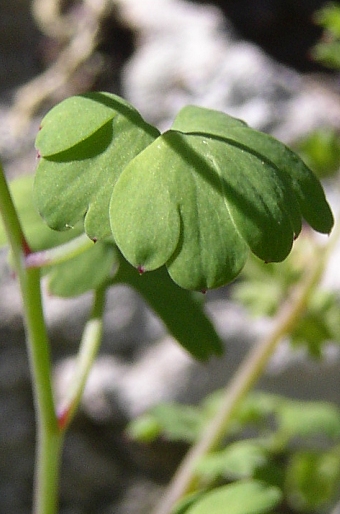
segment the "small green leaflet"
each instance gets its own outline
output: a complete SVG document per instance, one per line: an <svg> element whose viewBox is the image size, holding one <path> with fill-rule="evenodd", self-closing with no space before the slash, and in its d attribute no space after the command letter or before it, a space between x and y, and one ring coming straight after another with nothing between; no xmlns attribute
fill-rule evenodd
<svg viewBox="0 0 340 514"><path fill-rule="evenodd" d="M34 197L37 208L49 226L56 230L65 230L84 220L85 233L93 240L103 239L111 234L109 219L109 203L113 187L120 173L133 157L152 142L160 134L155 128L146 123L132 106L117 96L107 93L90 93L69 98L54 107L43 119L36 141L40 161L36 171L34 190Z"/></svg>
<svg viewBox="0 0 340 514"><path fill-rule="evenodd" d="M186 514L263 514L272 510L279 504L282 498L282 492L276 487L271 486L256 480L246 480L215 488L206 494L186 510Z"/></svg>
<svg viewBox="0 0 340 514"><path fill-rule="evenodd" d="M82 227L78 225L74 229L67 232L57 232L50 229L43 221L39 215L33 204L32 197L33 179L33 175L23 175L10 182L9 187L25 234L30 246L33 251L40 251L60 245L76 237L82 233ZM7 245L7 238L1 218L0 221L0 247Z"/></svg>
<svg viewBox="0 0 340 514"><path fill-rule="evenodd" d="M88 291L97 289L108 282L111 277L115 274L118 264L116 247L112 244L100 241L82 253L62 263L53 265L50 270L47 267L47 287L50 294L62 297L72 297L80 295Z"/></svg>
<svg viewBox="0 0 340 514"><path fill-rule="evenodd" d="M164 266L150 273L139 276L135 269L120 255L120 264L117 272L111 283L125 283L134 288L144 299L163 322L169 333L179 341L181 345L197 359L205 360L213 354L221 355L224 349L223 344L212 323L204 312L202 302L198 301L197 294L178 287L170 278Z"/></svg>

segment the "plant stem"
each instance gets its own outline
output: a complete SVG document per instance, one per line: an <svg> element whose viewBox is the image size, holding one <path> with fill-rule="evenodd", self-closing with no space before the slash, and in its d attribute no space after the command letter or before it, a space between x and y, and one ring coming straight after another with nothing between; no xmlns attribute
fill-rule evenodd
<svg viewBox="0 0 340 514"><path fill-rule="evenodd" d="M34 494L34 514L55 514L57 510L59 468L63 436L58 427L53 399L49 347L41 300L40 281L40 270L27 270L25 283L21 286L24 308L24 312L29 360L31 369L37 425L37 451Z"/></svg>
<svg viewBox="0 0 340 514"><path fill-rule="evenodd" d="M277 316L276 322L271 331L263 340L254 345L232 379L226 386L223 398L218 411L207 427L201 438L189 451L179 467L168 488L165 495L153 512L153 514L171 514L173 508L177 502L187 494L194 490L198 483L198 478L196 474L196 466L201 458L216 447L225 434L230 425L235 411L241 401L262 374L277 345L284 336L291 332L298 322L306 307L308 301L315 287L319 283L332 245L330 241L327 248L317 248L311 268L306 272L304 279L297 285L288 301L283 305Z"/></svg>
<svg viewBox="0 0 340 514"><path fill-rule="evenodd" d="M37 252L32 252L27 255L25 261L26 268L36 267L40 268L60 263L68 260L78 255L93 246L94 242L88 238L86 234L81 234L81 235L61 245L45 250Z"/></svg>
<svg viewBox="0 0 340 514"><path fill-rule="evenodd" d="M76 367L69 390L69 392L58 411L58 422L60 430L65 430L71 421L76 410L80 402L87 378L98 351L102 336L103 328L103 317L105 302L106 284L94 292L94 301L90 317L85 327L80 345L79 351L77 356Z"/></svg>
<svg viewBox="0 0 340 514"><path fill-rule="evenodd" d="M15 270L18 276L23 304L26 341L32 379L37 428L37 440L33 514L55 514L57 510L57 499L59 468L62 439L62 435L58 427L54 404L52 389L49 344L43 312L40 285L40 271L36 269L25 269L25 259L30 252L29 247L23 233L9 190L2 167L0 162L0 209L8 240L12 251Z"/></svg>

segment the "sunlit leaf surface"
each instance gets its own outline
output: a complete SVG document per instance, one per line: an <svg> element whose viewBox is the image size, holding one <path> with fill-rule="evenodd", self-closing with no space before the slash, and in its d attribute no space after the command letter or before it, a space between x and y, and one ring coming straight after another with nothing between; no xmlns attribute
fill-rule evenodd
<svg viewBox="0 0 340 514"><path fill-rule="evenodd" d="M41 129L36 140L36 146L41 157L36 174L34 191L37 208L50 227L59 230L64 230L75 225L79 221L84 219L85 231L91 239L97 240L110 235L109 212L109 203L114 185L120 173L133 157L153 141L158 134L157 130L146 123L135 109L119 97L106 93L92 93L69 98L59 104L48 113L42 122Z"/></svg>
<svg viewBox="0 0 340 514"><path fill-rule="evenodd" d="M109 93L92 93L68 99L57 106L44 118L37 140L37 147L41 156L36 175L34 193L39 212L52 228L63 230L83 220L85 232L94 241L112 235L125 259L141 272L154 270L165 265L171 278L184 289L201 290L218 287L233 280L243 268L250 251L266 262L281 262L290 252L294 239L299 235L303 219L317 231L329 233L333 224L333 218L320 183L299 157L272 137L249 128L245 123L220 112L189 106L180 111L171 129L162 135L143 120L136 110L125 101Z"/></svg>
<svg viewBox="0 0 340 514"><path fill-rule="evenodd" d="M188 107L181 111L171 130L160 136L128 164L116 184L111 201L111 222L114 238L127 260L139 269L150 270L166 265L173 280L183 287L190 289L206 289L220 286L232 280L244 266L249 250L265 261L281 261L289 254L294 240L300 232L303 217L315 230L326 233L331 230L333 218L320 184L314 175L294 153L271 137L251 129L241 122L219 112L195 107Z"/></svg>

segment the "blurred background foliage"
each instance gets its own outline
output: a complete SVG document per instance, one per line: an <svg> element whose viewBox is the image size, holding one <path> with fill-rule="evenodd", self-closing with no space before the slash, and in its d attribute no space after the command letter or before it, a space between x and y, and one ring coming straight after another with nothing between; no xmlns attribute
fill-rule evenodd
<svg viewBox="0 0 340 514"><path fill-rule="evenodd" d="M198 472L202 488L209 488L251 479L260 480L281 490L283 495L279 504L273 512L313 513L338 512L340 501L340 409L336 405L321 401L299 401L258 391L250 393L239 407L233 418L232 425L219 448L202 459L198 466ZM238 279L231 287L231 297L244 306L252 316L274 318L280 306L301 278L310 260L315 258L315 241L309 230L305 229L299 241L287 259L281 264L264 263L252 255ZM212 415L217 409L223 392L216 391L197 406L172 403L158 405L131 423L127 430L128 435L144 444L150 444L159 439L183 441L191 445L199 439ZM312 297L298 325L288 337L292 349L302 349L311 359L323 359L325 344L340 344L340 292L336 285L333 289L321 285ZM339 196L340 134L336 129L326 126L312 132L306 137L295 142L294 148L322 181ZM315 13L314 20L323 30L321 40L311 50L312 58L323 65L336 70L340 70L340 4L331 3ZM185 509L181 512L192 512Z"/></svg>

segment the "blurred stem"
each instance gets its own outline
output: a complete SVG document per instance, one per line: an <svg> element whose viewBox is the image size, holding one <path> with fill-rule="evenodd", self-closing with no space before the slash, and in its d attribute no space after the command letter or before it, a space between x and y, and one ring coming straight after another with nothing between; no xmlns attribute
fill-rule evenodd
<svg viewBox="0 0 340 514"><path fill-rule="evenodd" d="M196 474L196 467L199 460L209 452L215 449L225 435L231 423L235 411L239 404L263 373L268 362L278 344L284 336L292 332L299 321L315 288L319 282L336 238L335 233L326 246L316 248L313 260L303 279L299 282L288 299L283 305L276 318L274 326L270 332L264 339L253 346L232 379L227 385L218 411L207 427L201 438L188 452L174 476L164 496L152 514L171 514L175 504L187 494L193 491L199 484L199 480Z"/></svg>
<svg viewBox="0 0 340 514"><path fill-rule="evenodd" d="M25 260L30 251L28 244L23 233L19 219L11 197L2 167L0 163L0 210L9 243L12 251L15 270L18 276L22 297L27 349L32 379L37 428L37 441L33 514L55 514L57 510L58 482L60 457L62 444L62 435L58 427L52 390L49 344L43 312L40 285L40 271L36 269L26 269Z"/></svg>
<svg viewBox="0 0 340 514"><path fill-rule="evenodd" d="M81 398L90 370L98 351L101 342L103 330L103 317L105 305L106 284L95 291L93 305L90 317L85 326L76 362L76 368L74 372L67 396L58 410L58 422L60 430L65 431L72 419L79 405Z"/></svg>

